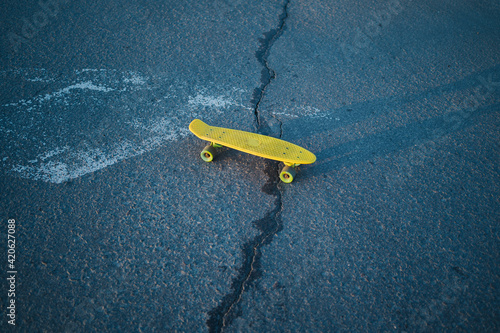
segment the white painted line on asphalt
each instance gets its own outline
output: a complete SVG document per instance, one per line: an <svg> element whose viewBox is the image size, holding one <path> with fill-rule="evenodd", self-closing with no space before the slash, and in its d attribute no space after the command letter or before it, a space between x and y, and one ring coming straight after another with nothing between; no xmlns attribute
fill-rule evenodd
<svg viewBox="0 0 500 333"><path fill-rule="evenodd" d="M71 90L78 89L84 90L85 89L103 92L108 92L116 90L116 89L106 87L102 85L96 85L94 84L90 81L85 81L87 82L83 82L71 85L67 87L50 94L44 94L46 95L38 99L38 101L43 102L47 101L53 98L57 98L62 96L62 95L70 93Z"/></svg>
<svg viewBox="0 0 500 333"><path fill-rule="evenodd" d="M273 115L292 119L301 117L318 118L324 118L332 120L341 120L337 117L331 117L331 111L324 111L312 106L297 106L292 108L283 108L282 111L273 111Z"/></svg>
<svg viewBox="0 0 500 333"><path fill-rule="evenodd" d="M164 131L159 135L149 137L139 145L124 141L117 144L110 151L105 152L99 148L91 148L84 150L69 150L65 151L64 147L55 149L60 151L57 155L65 153L59 160L38 163L36 166L28 165L17 165L12 168L12 171L17 172L21 177L36 180L40 180L53 183L62 183L69 180L74 179L110 166L115 164L123 160L139 155L157 148L166 142L178 140L188 135L189 131L186 129L174 129L170 131ZM38 157L43 161L52 151Z"/></svg>
<svg viewBox="0 0 500 333"><path fill-rule="evenodd" d="M151 78L132 71L121 72L114 70L86 68L74 71L75 76L70 79L61 80L44 69L19 69L1 72L0 74L13 78L13 82L28 82L43 87L43 92L38 95L6 103L0 106L7 110L0 117L0 132L6 134L6 148L0 158L5 170L23 178L59 184L105 168L124 160L159 148L167 143L180 140L190 134L187 125L193 118L200 117L209 120L215 116L236 110L250 110L242 102L245 91L234 87L219 94L206 87L194 88L194 94L182 97L179 91L185 88L168 85L160 87L161 83L151 83ZM81 141L74 139L75 135L84 133L89 140ZM94 124L93 118L82 114L87 112L98 115L99 121ZM83 120L86 124L80 126L78 122ZM156 78L155 82L162 82L162 78Z"/></svg>

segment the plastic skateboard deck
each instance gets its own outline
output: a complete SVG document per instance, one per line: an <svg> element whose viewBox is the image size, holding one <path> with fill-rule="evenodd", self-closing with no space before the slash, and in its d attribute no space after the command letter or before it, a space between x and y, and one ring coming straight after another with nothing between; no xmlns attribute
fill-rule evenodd
<svg viewBox="0 0 500 333"><path fill-rule="evenodd" d="M287 167L281 172L280 177L284 182L291 182L296 174L295 167L301 164L310 164L315 162L316 156L309 151L297 145L272 137L244 131L218 127L211 126L196 118L190 123L189 128L191 132L201 139L212 143L201 152L201 157L208 162L212 161L215 154L215 147L224 146L251 154L265 158L283 162Z"/></svg>

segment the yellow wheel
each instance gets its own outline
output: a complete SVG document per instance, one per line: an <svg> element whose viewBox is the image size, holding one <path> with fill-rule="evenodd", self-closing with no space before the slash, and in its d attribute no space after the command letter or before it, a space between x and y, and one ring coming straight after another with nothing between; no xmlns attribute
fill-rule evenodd
<svg viewBox="0 0 500 333"><path fill-rule="evenodd" d="M296 175L296 170L291 166L285 166L281 172L280 174L280 178L282 182L287 183L291 183Z"/></svg>
<svg viewBox="0 0 500 333"><path fill-rule="evenodd" d="M202 159L206 162L211 162L213 159L215 155L215 148L210 144L203 149L203 150L200 155Z"/></svg>

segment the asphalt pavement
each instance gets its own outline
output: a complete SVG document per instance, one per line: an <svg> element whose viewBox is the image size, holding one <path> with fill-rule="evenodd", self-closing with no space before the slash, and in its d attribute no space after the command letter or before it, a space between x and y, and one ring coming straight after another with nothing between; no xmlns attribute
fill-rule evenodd
<svg viewBox="0 0 500 333"><path fill-rule="evenodd" d="M495 0L467 1L321 1L317 0L243 1L138 1L6 0L1 4L0 23L0 181L1 249L1 331L40 332L372 332L384 331L413 332L443 331L494 332L500 331L500 116L500 4ZM222 147L213 163L205 163L199 155L205 143L187 130L190 122L197 118L209 124L270 135L303 146L318 157L313 165L300 165L296 179L289 185L279 181L280 163Z"/></svg>

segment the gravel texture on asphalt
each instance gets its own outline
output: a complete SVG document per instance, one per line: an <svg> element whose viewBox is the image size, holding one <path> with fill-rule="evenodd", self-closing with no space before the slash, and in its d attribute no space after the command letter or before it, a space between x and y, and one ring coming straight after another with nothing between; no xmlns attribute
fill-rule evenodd
<svg viewBox="0 0 500 333"><path fill-rule="evenodd" d="M0 163L0 209L3 256L2 273L1 331L48 332L206 332L470 331L493 332L500 330L500 167L500 23L499 1L321 1L317 0L229 1L137 1L5 0L0 15ZM188 125L196 117L211 125L266 134L304 147L317 155L315 164L300 166L293 184L280 183L278 174L282 164L222 147L212 163L203 162L199 154L206 143L189 132ZM15 236L15 260L8 263L8 234Z"/></svg>

